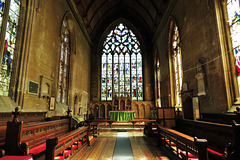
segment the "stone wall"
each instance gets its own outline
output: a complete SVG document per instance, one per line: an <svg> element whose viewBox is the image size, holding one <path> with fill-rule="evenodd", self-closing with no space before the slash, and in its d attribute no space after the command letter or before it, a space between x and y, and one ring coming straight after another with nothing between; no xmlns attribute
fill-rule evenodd
<svg viewBox="0 0 240 160"><path fill-rule="evenodd" d="M156 45L160 58L161 80L161 96L162 106L168 106L169 104L170 84L169 59L168 55L170 19L175 19L178 26L180 34L182 58L183 76L183 83L187 83L189 90L193 90L192 96L196 98L198 92L196 74L196 65L199 60L205 63L204 68L206 76L206 89L207 95L199 98L200 111L202 113L206 112L211 113L220 113L228 111L225 86L223 68L218 31L214 1L204 0L196 0L192 1L186 0L179 0L170 10L169 17L164 25L162 25L161 31L156 41Z"/></svg>
<svg viewBox="0 0 240 160"><path fill-rule="evenodd" d="M24 71L25 75L22 79L25 83L23 93L22 107L24 111L48 111L49 107L47 102L47 98L42 96L40 89L38 94L30 94L27 92L29 80L38 83L41 90L41 75L52 84L50 88L52 94L48 96L57 98L58 77L60 56L60 39L62 22L64 17L68 14L68 18L70 22L70 37L71 35L70 41L76 44L69 46L71 47L69 79L68 104L65 106L69 106L73 110L79 110L73 107L88 107L86 106L82 106L81 97L83 92L89 94L90 82L90 45L86 39L68 4L65 0L49 0L45 1L39 1L39 5L34 7L34 14L32 17L32 26L31 30L25 29L26 34L31 35L27 44L28 49L28 57L23 64L27 66ZM84 101L88 101L89 98L86 99L84 94ZM83 104L87 106L87 103Z"/></svg>

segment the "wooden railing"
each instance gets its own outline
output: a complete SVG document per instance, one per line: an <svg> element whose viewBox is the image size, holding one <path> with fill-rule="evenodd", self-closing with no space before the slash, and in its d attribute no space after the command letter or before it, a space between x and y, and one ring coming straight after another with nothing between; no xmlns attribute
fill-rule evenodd
<svg viewBox="0 0 240 160"><path fill-rule="evenodd" d="M46 144L47 148L46 149L46 155L45 159L48 160L54 160L54 157L58 156L56 155L63 154L60 156L64 156L62 157L64 160L65 156L65 150L68 148L72 149L71 150L71 154L73 151L73 147L72 147L75 142L83 141L83 138L87 138L86 139L89 144L89 135L90 131L89 130L89 126L84 126L86 127L82 127L68 133L58 137L50 139L47 139Z"/></svg>
<svg viewBox="0 0 240 160"><path fill-rule="evenodd" d="M177 155L179 156L180 151L184 152L186 153L186 157L181 157L187 160L188 160L189 156L187 155L191 154L198 158L200 160L208 160L207 145L208 144L206 139L198 139L196 136L195 138L182 133L175 130L163 127L158 124L156 124L157 126L159 139L161 144L165 144L167 141L170 147L173 143L177 150L176 151Z"/></svg>

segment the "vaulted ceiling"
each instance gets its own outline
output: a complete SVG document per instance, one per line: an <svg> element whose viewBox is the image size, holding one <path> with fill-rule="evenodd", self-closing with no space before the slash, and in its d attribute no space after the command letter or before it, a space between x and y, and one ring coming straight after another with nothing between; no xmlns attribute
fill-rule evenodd
<svg viewBox="0 0 240 160"><path fill-rule="evenodd" d="M138 30L142 35L145 40L152 40L153 35L156 31L158 24L159 24L164 13L165 12L170 0L74 0L74 1L87 29L88 32L93 42L100 39L101 34L98 33L103 33L106 28L114 21L120 18L123 18L132 23Z"/></svg>

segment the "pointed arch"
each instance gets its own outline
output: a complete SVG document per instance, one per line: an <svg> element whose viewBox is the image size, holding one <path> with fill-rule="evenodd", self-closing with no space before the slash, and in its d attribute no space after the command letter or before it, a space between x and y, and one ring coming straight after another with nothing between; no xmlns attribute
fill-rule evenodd
<svg viewBox="0 0 240 160"><path fill-rule="evenodd" d="M112 100L113 97L117 97L124 96L124 97L131 96L132 100L143 100L143 80L142 59L142 55L139 41L133 31L128 28L129 27L122 22L117 25L115 25L106 37L102 47L101 66L101 101L107 101Z"/></svg>
<svg viewBox="0 0 240 160"><path fill-rule="evenodd" d="M182 66L182 59L180 42L180 38L179 29L177 25L176 21L172 16L170 21L169 38L169 62L170 76L171 96L171 105L177 108L181 108L182 106L181 94L182 88L183 71Z"/></svg>
<svg viewBox="0 0 240 160"><path fill-rule="evenodd" d="M70 73L69 75L70 69L70 58L71 54L75 54L76 52L76 46L75 31L74 26L72 13L68 12L64 15L62 22L61 30L60 35L60 40L61 46L59 66L58 81L58 88L57 101L64 104L68 104L68 94L70 78Z"/></svg>

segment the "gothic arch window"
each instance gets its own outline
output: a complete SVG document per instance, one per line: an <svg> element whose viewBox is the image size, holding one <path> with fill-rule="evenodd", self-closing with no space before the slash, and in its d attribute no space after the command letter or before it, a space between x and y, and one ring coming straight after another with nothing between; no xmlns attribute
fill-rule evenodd
<svg viewBox="0 0 240 160"><path fill-rule="evenodd" d="M171 80L171 84L172 90L171 88L172 94L171 92L172 100L172 105L176 107L181 107L182 105L181 97L182 83L183 76L182 67L181 49L180 44L180 40L179 31L178 27L175 22L172 21L170 26L170 62L171 68L170 66L171 72L170 70Z"/></svg>
<svg viewBox="0 0 240 160"><path fill-rule="evenodd" d="M132 100L143 100L143 85L142 60L142 56L139 42L135 34L130 30L122 22L112 30L110 32L105 40L103 44L102 58L101 75L101 101L107 101L112 100L113 97L119 97L123 96L124 97L131 96Z"/></svg>
<svg viewBox="0 0 240 160"><path fill-rule="evenodd" d="M70 37L69 26L67 18L65 17L62 24L61 33L61 48L60 57L59 70L58 89L58 96L57 101L64 104L67 104L68 97L69 79L70 55Z"/></svg>
<svg viewBox="0 0 240 160"><path fill-rule="evenodd" d="M17 29L19 17L20 9L20 1L18 0L4 1L6 0L0 0L0 27L6 27L6 31L3 33L5 38L4 39L4 46L2 59L0 73L0 96L8 96L9 94L10 84L12 71L14 55L15 46L17 33ZM7 22L3 24L3 17L4 17L7 16L8 18Z"/></svg>
<svg viewBox="0 0 240 160"><path fill-rule="evenodd" d="M240 1L238 0L227 0L227 7L228 19L228 23L230 30L231 37L232 51L234 55L235 59L235 62L234 62L236 66L237 76L236 76L237 78L238 90L240 94Z"/></svg>

